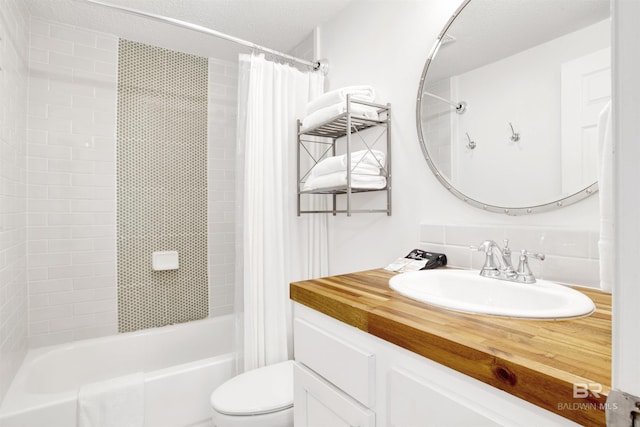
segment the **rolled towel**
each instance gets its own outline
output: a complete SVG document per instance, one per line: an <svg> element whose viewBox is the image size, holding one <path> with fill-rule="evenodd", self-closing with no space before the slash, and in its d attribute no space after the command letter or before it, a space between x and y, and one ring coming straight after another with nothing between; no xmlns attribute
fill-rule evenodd
<svg viewBox="0 0 640 427"><path fill-rule="evenodd" d="M346 105L343 101L343 103L331 105L318 110L305 117L302 121L301 126L302 130L314 127L339 115L346 112ZM377 109L374 107L365 106L357 104L351 104L351 111L352 114L372 119L378 119Z"/></svg>
<svg viewBox="0 0 640 427"><path fill-rule="evenodd" d="M378 150L362 150L351 153L351 166L353 174L374 175L379 175L381 167L385 167L385 161L386 157L384 153ZM317 164L311 171L310 176L320 176L342 171L346 171L347 165L347 159L346 154L335 156L324 159Z"/></svg>
<svg viewBox="0 0 640 427"><path fill-rule="evenodd" d="M308 115L323 108L336 104L345 103L347 95L352 95L353 98L371 102L375 100L375 92L372 86L365 85L359 85L355 86L349 86L330 91L323 94L317 98L311 101L307 104L306 113Z"/></svg>
<svg viewBox="0 0 640 427"><path fill-rule="evenodd" d="M305 191L329 189L337 187L345 187L347 184L347 174L343 171L311 178L311 176L304 184L302 190ZM384 176L364 175L358 175L352 174L351 179L351 187L354 189L383 189L386 185L386 179Z"/></svg>

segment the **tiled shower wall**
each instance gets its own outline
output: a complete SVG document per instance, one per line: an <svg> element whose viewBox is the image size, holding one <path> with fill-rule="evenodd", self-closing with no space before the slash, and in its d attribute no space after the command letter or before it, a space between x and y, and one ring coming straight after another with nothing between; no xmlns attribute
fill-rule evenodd
<svg viewBox="0 0 640 427"><path fill-rule="evenodd" d="M209 174L208 181L208 194L209 224L208 228L209 266L209 303L210 317L233 313L234 304L235 274L235 177L236 135L238 63L209 58L209 96L208 113L209 129L208 144L209 148L208 163Z"/></svg>
<svg viewBox="0 0 640 427"><path fill-rule="evenodd" d="M26 133L28 54L28 16L24 3L20 0L3 0L0 10L0 402L5 394L27 350L27 318L26 195Z"/></svg>
<svg viewBox="0 0 640 427"><path fill-rule="evenodd" d="M28 156L28 241L30 346L55 344L80 339L116 333L115 240L115 125L117 49L117 37L49 21L33 19L31 23L29 59L29 102L27 144Z"/></svg>
<svg viewBox="0 0 640 427"><path fill-rule="evenodd" d="M206 58L121 39L119 45L118 79L117 178L118 330L124 332L205 318L208 314L207 237L207 144L208 62ZM151 267L152 252L169 250L178 252L180 265L177 270L153 271Z"/></svg>

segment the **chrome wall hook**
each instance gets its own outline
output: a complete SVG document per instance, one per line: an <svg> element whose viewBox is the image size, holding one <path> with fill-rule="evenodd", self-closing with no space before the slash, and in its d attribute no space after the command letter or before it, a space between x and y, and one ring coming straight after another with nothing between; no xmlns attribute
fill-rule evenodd
<svg viewBox="0 0 640 427"><path fill-rule="evenodd" d="M476 142L471 140L471 139L468 133L466 131L466 135L468 139L468 143L466 145L467 148L471 150L475 149L476 145Z"/></svg>
<svg viewBox="0 0 640 427"><path fill-rule="evenodd" d="M515 132L511 122L509 122L509 125L511 129L512 134L510 139L512 140L510 141L517 142L520 138L520 134Z"/></svg>

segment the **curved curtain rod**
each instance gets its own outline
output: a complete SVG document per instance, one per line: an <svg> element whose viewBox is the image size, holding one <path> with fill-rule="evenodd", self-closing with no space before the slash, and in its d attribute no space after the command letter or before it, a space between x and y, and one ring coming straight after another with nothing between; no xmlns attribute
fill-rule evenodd
<svg viewBox="0 0 640 427"><path fill-rule="evenodd" d="M122 11L127 13L152 19L170 24L176 26L209 35L229 41L257 50L277 56L296 63L310 67L315 71L319 70L326 74L328 70L328 65L325 60L309 61L292 56L251 42L199 25L180 20L138 10L122 6L106 3L95 0L84 0L85 2L96 5Z"/></svg>

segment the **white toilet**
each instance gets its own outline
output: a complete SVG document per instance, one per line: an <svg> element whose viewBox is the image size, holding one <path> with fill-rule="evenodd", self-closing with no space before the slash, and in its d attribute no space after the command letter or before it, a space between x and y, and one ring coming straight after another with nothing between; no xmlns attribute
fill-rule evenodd
<svg viewBox="0 0 640 427"><path fill-rule="evenodd" d="M212 408L212 419L215 427L293 427L293 371L294 361L287 361L243 373L225 382L212 393L210 400Z"/></svg>

